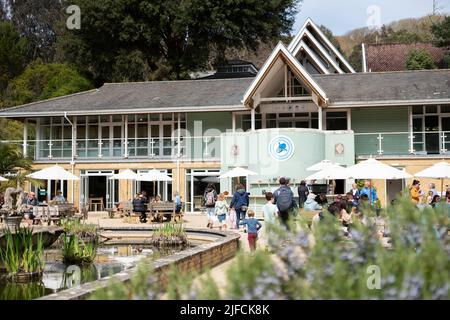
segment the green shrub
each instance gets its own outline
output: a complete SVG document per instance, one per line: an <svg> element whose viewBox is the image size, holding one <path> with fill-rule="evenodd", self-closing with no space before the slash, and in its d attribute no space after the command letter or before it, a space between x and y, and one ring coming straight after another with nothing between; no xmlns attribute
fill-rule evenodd
<svg viewBox="0 0 450 320"><path fill-rule="evenodd" d="M297 226L296 231L290 233L279 228L273 232L271 252L240 253L227 272L226 286L219 291L219 286L213 278L209 277L198 285L188 275L178 272L170 275L168 292L171 297L179 299L367 299L448 299L450 291L450 241L448 233L449 220L448 209L444 203L440 209L427 208L421 211L407 199L403 198L394 206L390 206L381 213L381 218L377 218L371 210L363 212L366 219L354 221L347 233L343 229L338 219L325 211L324 218L317 224L313 234L302 225ZM146 275L140 274L141 280L138 287L128 286L124 289L123 285L116 284L115 292L126 292L128 298L141 299L154 299L162 294L161 288L147 286ZM378 237L381 231L389 236L391 242L383 245Z"/></svg>

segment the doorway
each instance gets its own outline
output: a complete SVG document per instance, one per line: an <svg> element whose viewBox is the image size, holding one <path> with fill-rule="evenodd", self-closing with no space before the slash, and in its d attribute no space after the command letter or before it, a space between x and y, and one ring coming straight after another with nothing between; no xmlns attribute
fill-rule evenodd
<svg viewBox="0 0 450 320"><path fill-rule="evenodd" d="M386 180L386 198L387 196L386 203L387 205L391 204L393 200L395 200L402 192L404 188L404 180L398 179L400 180Z"/></svg>
<svg viewBox="0 0 450 320"><path fill-rule="evenodd" d="M220 181L219 177L220 173L220 170L212 169L192 169L187 171L186 176L186 192L185 196L186 202L185 201L186 206L185 210L192 212L199 211L203 211L203 196L206 188L211 182L215 187L217 193L220 193Z"/></svg>
<svg viewBox="0 0 450 320"><path fill-rule="evenodd" d="M86 170L81 172L80 191L80 205L89 205L89 198L103 198L103 203L105 208L111 208L118 203L119 191L119 183L115 180L109 178L113 175L119 171L117 170Z"/></svg>

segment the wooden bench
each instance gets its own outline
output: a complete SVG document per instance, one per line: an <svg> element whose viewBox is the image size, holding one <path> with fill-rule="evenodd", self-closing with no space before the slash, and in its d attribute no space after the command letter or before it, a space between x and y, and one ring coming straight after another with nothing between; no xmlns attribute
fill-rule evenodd
<svg viewBox="0 0 450 320"><path fill-rule="evenodd" d="M170 221L175 218L175 203L173 202L161 202L159 203L149 203L148 206L150 214L156 221L163 222L163 218L166 217L166 221Z"/></svg>

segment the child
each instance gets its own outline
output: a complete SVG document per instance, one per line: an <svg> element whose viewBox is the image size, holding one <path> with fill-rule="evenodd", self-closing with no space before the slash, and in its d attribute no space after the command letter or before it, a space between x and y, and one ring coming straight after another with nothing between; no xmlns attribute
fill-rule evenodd
<svg viewBox="0 0 450 320"><path fill-rule="evenodd" d="M248 240L249 246L251 251L257 250L256 249L256 243L258 234L258 230L262 227L261 223L256 219L254 218L255 214L254 210L249 210L247 211L248 219L244 219L243 221L239 222L239 225L247 226Z"/></svg>
<svg viewBox="0 0 450 320"><path fill-rule="evenodd" d="M229 206L225 199L225 195L221 192L218 197L218 201L216 201L215 206L215 213L217 217L220 224L220 229L222 229L222 227L227 228L226 221L226 216L229 209Z"/></svg>
<svg viewBox="0 0 450 320"><path fill-rule="evenodd" d="M277 215L278 213L278 208L274 203L274 197L272 192L266 192L265 197L267 201L267 202L262 208L264 216L265 228L265 236L267 241L266 248L267 249L268 249L267 245L268 246L271 239L271 234L270 236L272 226L275 224Z"/></svg>

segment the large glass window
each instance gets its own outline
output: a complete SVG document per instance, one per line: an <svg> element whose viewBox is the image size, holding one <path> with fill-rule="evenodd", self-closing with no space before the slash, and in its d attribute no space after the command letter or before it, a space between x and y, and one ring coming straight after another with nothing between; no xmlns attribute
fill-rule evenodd
<svg viewBox="0 0 450 320"><path fill-rule="evenodd" d="M345 111L341 112L326 112L326 129L329 130L346 130L348 129L347 122L347 113L348 112Z"/></svg>

